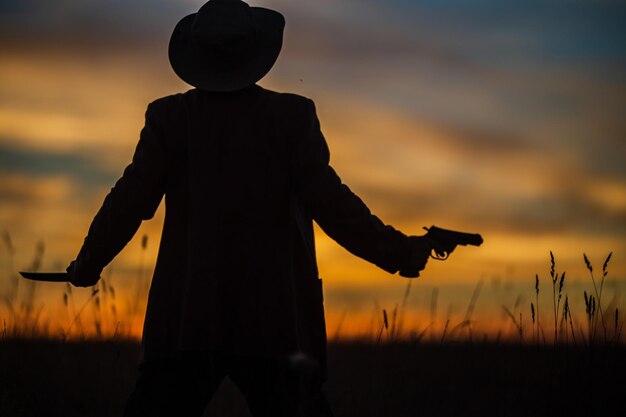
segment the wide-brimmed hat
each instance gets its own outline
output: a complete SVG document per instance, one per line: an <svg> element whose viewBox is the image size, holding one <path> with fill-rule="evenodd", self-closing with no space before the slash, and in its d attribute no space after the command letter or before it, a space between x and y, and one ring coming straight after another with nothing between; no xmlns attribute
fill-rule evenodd
<svg viewBox="0 0 626 417"><path fill-rule="evenodd" d="M184 81L200 89L220 92L235 91L253 85L267 74L275 62L281 50L285 19L280 13L266 8L252 7L240 0L210 0L201 7L198 12L184 17L176 26L169 42L169 60L176 74Z"/></svg>

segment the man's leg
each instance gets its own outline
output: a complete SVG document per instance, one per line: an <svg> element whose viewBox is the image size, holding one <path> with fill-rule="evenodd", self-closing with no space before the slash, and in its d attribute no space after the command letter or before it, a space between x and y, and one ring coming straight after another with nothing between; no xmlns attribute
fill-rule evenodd
<svg viewBox="0 0 626 417"><path fill-rule="evenodd" d="M270 360L260 359L243 358L231 363L228 374L246 398L251 414L256 417L332 417L333 413L326 398L321 389L323 383L319 377L292 370L285 365Z"/></svg>
<svg viewBox="0 0 626 417"><path fill-rule="evenodd" d="M163 416L192 417L199 417L219 386L225 375L223 368L216 359L207 353L203 354L186 355L180 358L148 362L140 366L138 379L135 388L128 401L125 410L124 417L159 417Z"/></svg>

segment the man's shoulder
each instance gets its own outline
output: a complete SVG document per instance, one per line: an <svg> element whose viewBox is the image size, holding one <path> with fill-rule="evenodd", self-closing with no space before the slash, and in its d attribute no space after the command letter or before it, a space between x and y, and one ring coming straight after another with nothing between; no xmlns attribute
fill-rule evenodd
<svg viewBox="0 0 626 417"><path fill-rule="evenodd" d="M286 126L298 126L307 125L316 118L316 109L313 100L305 96L289 92L279 92L266 90L269 98L268 100L275 113Z"/></svg>
<svg viewBox="0 0 626 417"><path fill-rule="evenodd" d="M183 100L185 95L190 92L185 93L178 93L166 96L161 97L154 100L148 104L148 110L157 111L168 111L173 106L177 105Z"/></svg>
<svg viewBox="0 0 626 417"><path fill-rule="evenodd" d="M314 105L313 100L307 97L295 93L287 92L280 92L271 90L263 89L264 93L272 100L277 104L286 106L290 108L297 107L295 108L310 107Z"/></svg>
<svg viewBox="0 0 626 417"><path fill-rule="evenodd" d="M281 92L258 87L261 96L265 98L271 105L282 112L294 115L299 114L315 113L315 105L312 99L299 94L288 92ZM175 110L190 107L194 107L195 102L201 99L201 92L195 88L182 93L176 93L158 98L149 103L148 107L148 111L152 113L175 113ZM187 102L187 106L182 104Z"/></svg>

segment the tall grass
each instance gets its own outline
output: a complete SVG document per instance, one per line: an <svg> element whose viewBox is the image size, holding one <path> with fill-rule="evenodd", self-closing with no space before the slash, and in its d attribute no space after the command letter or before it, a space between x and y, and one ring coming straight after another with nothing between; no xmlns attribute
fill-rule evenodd
<svg viewBox="0 0 626 417"><path fill-rule="evenodd" d="M14 270L14 261L16 250L13 245L11 235L4 230L2 239L3 245L6 251L8 260L8 268L7 273L9 284L9 289L2 296L2 302L7 312L9 323L9 328L6 332L11 338L20 337L36 337L46 335L48 331L48 323L40 321L44 306L37 303L37 291L39 286L37 282L33 281L22 282ZM33 258L28 268L32 271L38 271L41 267L45 251L45 244L41 241L36 244ZM3 322L6 323L7 318L3 318ZM21 324L18 326L14 325L17 323Z"/></svg>
<svg viewBox="0 0 626 417"><path fill-rule="evenodd" d="M150 280L145 268L148 237L142 236L138 254L139 266L133 289L122 293L122 300L127 301L120 310L119 295L114 286L113 266L109 266L96 286L87 292L75 289L66 283L59 301L63 315L57 321L66 323L55 333L50 333L50 323L42 320L43 304L37 301L38 283L19 279L14 269L15 248L10 234L5 231L2 235L0 251L4 255L6 268L4 277L9 284L1 298L3 309L0 317L2 338L57 337L63 340L92 338L103 339L130 337L135 319L145 307ZM536 273L534 279L534 300L529 303L519 295L514 303L501 304L502 318L496 341L503 339L516 343L546 345L546 330L554 345L592 345L600 342L617 345L622 344L623 315L614 301L605 306L603 291L606 286L612 253L607 256L602 266L602 274L599 280L595 277L593 267L587 255L583 253L583 260L591 278L592 291L583 291L584 311L571 302L579 297L568 292L568 274L558 271L554 252L549 252L549 282L552 298L551 318L546 320L545 308L539 302L545 281ZM423 322L411 323L407 320L413 295L414 281L408 280L397 302L385 307L375 301L369 334L362 336L375 344L391 343L409 341L416 344L424 340L444 344L488 339L486 332L477 336L481 325L474 317L483 286L483 280L478 280L471 295L463 316L457 319L450 315L450 305L446 317L438 319L440 289L434 286L429 298L429 310ZM36 271L41 267L46 246L40 241L36 246L29 268ZM344 309L333 333L332 341L342 339L341 327L352 318L348 309Z"/></svg>
<svg viewBox="0 0 626 417"><path fill-rule="evenodd" d="M566 290L566 272L559 273L556 269L556 262L554 254L550 250L550 267L549 274L552 291L552 310L553 342L555 346L562 343L567 344L571 343L578 345L579 340L586 341L587 346L598 342L597 336L600 325L602 329L603 335L602 341L606 344L610 342L617 344L621 343L621 329L624 321L620 319L618 307L614 306L615 311L613 327L613 338L609 341L608 328L604 316L610 313L602 308L602 292L608 273L608 265L613 253L608 255L603 265L602 278L598 287L593 272L593 268L587 256L583 253L583 260L590 275L594 290L593 294L588 294L586 290L582 292L585 308L584 314L587 326L586 335L581 327L576 328L569 294ZM535 274L534 285L535 301L530 303L530 312L532 323L533 343L538 344L542 338L544 346L546 341L542 325L539 305L540 281L539 274ZM512 312L503 306L504 311L516 328L521 340L523 332L522 316L520 315L518 320Z"/></svg>
<svg viewBox="0 0 626 417"><path fill-rule="evenodd" d="M594 293L589 295L585 289L582 294L585 301L585 309L583 313L587 324L585 332L576 318L576 312L571 302L572 298L568 291L568 274L564 271L557 271L557 264L555 254L550 250L549 257L549 285L551 289L552 306L546 331L551 331L552 336L546 337L540 306L540 294L543 281L537 273L534 278L534 301L524 305L530 307L530 320L524 320L525 311L517 311L523 300L519 295L512 307L501 305L502 312L514 329L514 338L507 341L525 344L529 343L546 346L549 338L554 346L579 346L581 342L588 346L598 343L619 345L623 343L621 336L624 322L616 305L611 306L612 322L610 326L605 318L610 315L607 307L602 306L602 293L608 277L608 267L613 253L607 256L602 269L602 278L598 283L593 277ZM429 321L421 328L414 328L410 333L410 337L401 333L394 323L405 323L406 306L408 302L410 284L405 291L399 309L397 303L392 311L391 330L386 339L382 337L386 329L384 319L387 315L387 310L383 308L377 311L382 312L383 321L379 322L377 333L370 336L370 340L374 340L375 344L406 341L419 342L428 331L431 340L437 340L441 343L473 342L475 338L473 328L475 321L473 315L483 282L479 280L473 292L464 317L456 323L448 316L437 336L435 327L439 289L435 286L431 296ZM584 254L585 264L592 275L592 268L588 259ZM532 326L530 339L526 334L525 327ZM504 332L498 331L497 342ZM604 337L598 339L600 332ZM488 337L484 334L483 341Z"/></svg>
<svg viewBox="0 0 626 417"><path fill-rule="evenodd" d="M88 290L74 288L70 283L49 285L64 285L58 306L44 304L39 298L40 289L45 284L20 278L14 266L16 251L10 234L4 230L0 244L0 253L7 268L0 272L0 278L9 284L0 295L0 321L2 325L2 340L33 338L57 339L65 341L71 339L106 339L131 336L131 326L120 335L121 322L118 317L118 308L115 289L111 282L112 267L111 267L97 284ZM37 242L32 260L24 269L32 271L39 271L44 262L45 246L43 242ZM43 312L59 313L53 319L45 318ZM123 320L128 320L133 316L129 314L130 308L125 308ZM91 311L91 321L85 316ZM142 251L146 249L144 242ZM78 291L79 297L75 297Z"/></svg>

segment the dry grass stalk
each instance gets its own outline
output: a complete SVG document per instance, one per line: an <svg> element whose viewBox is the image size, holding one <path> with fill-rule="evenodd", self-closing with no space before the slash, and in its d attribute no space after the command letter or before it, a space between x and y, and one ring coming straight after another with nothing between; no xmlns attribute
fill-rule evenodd
<svg viewBox="0 0 626 417"><path fill-rule="evenodd" d="M601 301L602 287L606 274L606 268L611 257L612 253L610 253L605 262L603 266L603 273L600 292L598 291L593 272L592 266L586 254L583 254L583 258L587 268L590 274L594 289L595 295L594 304L596 298L598 302L598 309L600 313L600 317L604 332L604 339L606 343L606 324L603 315L603 311L601 305ZM597 326L598 316L596 315L594 319L593 326L593 337L595 340L595 335L597 332Z"/></svg>
<svg viewBox="0 0 626 417"><path fill-rule="evenodd" d="M506 306L502 305L502 309L511 320L515 327L519 336L521 341L523 342L523 331L521 323L521 319L522 317L520 312L520 322L517 321L514 315Z"/></svg>
<svg viewBox="0 0 626 417"><path fill-rule="evenodd" d="M586 312L586 315L588 323L588 342L590 346L595 340L595 329L596 329L594 324L596 315L596 303L594 295L588 295L586 291L584 291L584 296Z"/></svg>
<svg viewBox="0 0 626 417"><path fill-rule="evenodd" d="M21 304L20 311L21 314L20 321L31 327L30 332L31 332L35 329L38 319L38 315L35 311L35 300L37 288L39 283L35 281L26 281L26 294ZM45 251L45 244L40 240L36 245L34 257L29 270L36 272L40 270L42 264Z"/></svg>
<svg viewBox="0 0 626 417"><path fill-rule="evenodd" d="M533 343L536 343L535 324L535 308L533 303L532 302L530 303L531 307L531 315L532 325L532 329L533 335L532 333L533 340L532 338Z"/></svg>
<svg viewBox="0 0 626 417"><path fill-rule="evenodd" d="M406 288L403 297L400 309L400 315L398 321L397 332L398 336L403 331L405 315L406 311L406 307L408 300L409 295L410 293L412 280L408 280Z"/></svg>
<svg viewBox="0 0 626 417"><path fill-rule="evenodd" d="M70 334L73 327L77 321L84 310L91 301L91 300L95 298L99 291L96 287L92 291L90 296L80 309L72 322L69 327L63 339L63 340L67 340L67 339Z"/></svg>
<svg viewBox="0 0 626 417"><path fill-rule="evenodd" d="M601 313L603 328L604 331L605 343L607 338L606 333L606 324L604 321L603 314L601 307L601 299L603 290L603 286L606 278L608 274L608 272L607 268L612 256L612 252L610 252L605 261L603 264L602 272L602 277L600 285L600 289L599 293L598 302Z"/></svg>
<svg viewBox="0 0 626 417"><path fill-rule="evenodd" d="M377 339L377 344L381 344L380 343L383 331L386 330L388 330L388 320L387 313L385 309L383 309L383 322L380 329Z"/></svg>
<svg viewBox="0 0 626 417"><path fill-rule="evenodd" d="M117 336L119 327L120 326L120 322L118 321L115 327L115 330L112 337L112 340L115 340Z"/></svg>
<svg viewBox="0 0 626 417"><path fill-rule="evenodd" d="M617 343L619 343L621 339L621 333L623 328L624 322L624 321L622 318L621 324L617 333L616 340ZM616 320L617 322L618 315L618 311L616 308Z"/></svg>
<svg viewBox="0 0 626 417"><path fill-rule="evenodd" d="M94 286L95 293L94 300L93 307L94 305L93 312L94 326L96 334L98 338L102 338L102 321L101 317L100 294L103 292L97 287L102 286L102 280Z"/></svg>
<svg viewBox="0 0 626 417"><path fill-rule="evenodd" d="M560 322L558 316L560 309L560 303L562 298L563 292L563 288L566 275L564 271L561 275L559 282L558 291L558 295L556 309L556 321L559 321L559 332L555 333L557 336L555 340L556 343L559 343L558 336L561 332L563 320L563 313ZM555 329L556 331L556 326Z"/></svg>
<svg viewBox="0 0 626 417"><path fill-rule="evenodd" d="M13 244L11 236L7 230L3 231L2 240L6 248L8 261L7 264L7 275L11 284L8 294L3 295L2 299L8 310L12 321L16 321L17 311L15 305L19 290L19 279L13 272L14 261L16 250Z"/></svg>
<svg viewBox="0 0 626 417"><path fill-rule="evenodd" d="M569 323L571 331L572 339L574 343L575 347L577 345L576 340L576 338L573 323L571 312L568 305L568 309ZM566 304L567 302L567 297L566 299Z"/></svg>
<svg viewBox="0 0 626 417"><path fill-rule="evenodd" d="M437 312L438 301L439 289L438 287L434 287L431 294L430 305L430 321L432 326L430 326L431 330L431 338L435 337L434 336L434 326L436 318Z"/></svg>
<svg viewBox="0 0 626 417"><path fill-rule="evenodd" d="M558 279L558 274L555 270L555 259L552 251L550 251L551 264L550 273L551 280L552 284L553 294L553 307L554 329L554 344L556 345L558 340L557 329L557 317L558 313L556 297L556 283Z"/></svg>
<svg viewBox="0 0 626 417"><path fill-rule="evenodd" d="M566 294L559 324L559 335L563 335L563 329L567 324L566 320L569 308L569 303L567 295ZM568 338L567 329L565 329L565 343L567 346L568 340Z"/></svg>
<svg viewBox="0 0 626 417"><path fill-rule="evenodd" d="M340 339L340 334L345 318L347 314L348 310L347 309L342 312L342 314L335 329L334 336L331 338L336 341Z"/></svg>
<svg viewBox="0 0 626 417"><path fill-rule="evenodd" d="M419 343L430 328L432 327L433 323L430 323L418 334L416 336L414 332L412 335L411 341L415 343Z"/></svg>
<svg viewBox="0 0 626 417"><path fill-rule="evenodd" d="M538 334L540 326L539 307L539 297L538 299L539 291L539 281L538 274L536 274L535 279L535 284L536 304L537 326L537 333L536 338L538 341ZM545 335L544 337L544 345L545 343Z"/></svg>
<svg viewBox="0 0 626 417"><path fill-rule="evenodd" d="M466 313L464 320L461 324L467 326L468 330L469 340L472 341L471 323L471 319L479 296L484 282L483 280L479 280L476 285L472 294Z"/></svg>
<svg viewBox="0 0 626 417"><path fill-rule="evenodd" d="M447 330L449 326L450 320L451 319L447 319L445 324L444 329L442 333L441 340L441 344L443 344L445 339Z"/></svg>
<svg viewBox="0 0 626 417"><path fill-rule="evenodd" d="M67 304L65 304L68 315L68 320L70 324L67 328L71 328L75 324L82 338L84 338L84 330L80 316L76 310L72 287L70 283L66 283L64 294L64 300L68 300Z"/></svg>
<svg viewBox="0 0 626 417"><path fill-rule="evenodd" d="M397 331L396 323L397 317L398 305L396 304L392 312L391 329L389 333L389 339L394 341L397 335L396 333Z"/></svg>

